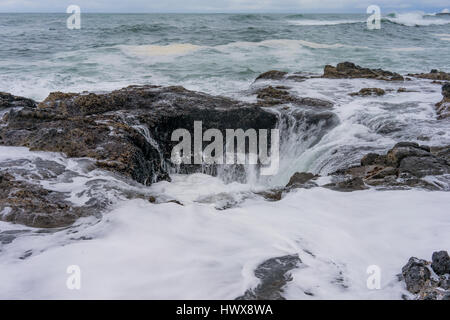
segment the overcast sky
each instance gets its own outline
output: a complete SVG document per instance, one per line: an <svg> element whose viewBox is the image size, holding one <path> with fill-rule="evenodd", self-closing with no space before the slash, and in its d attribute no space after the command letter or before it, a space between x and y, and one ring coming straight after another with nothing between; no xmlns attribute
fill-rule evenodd
<svg viewBox="0 0 450 320"><path fill-rule="evenodd" d="M140 13L151 12L298 12L337 13L342 12L365 13L365 9L372 4L380 5L382 12L403 11L415 11L436 12L450 7L450 0L69 0L0 0L0 12L64 12L69 4L80 5L82 12L136 12Z"/></svg>

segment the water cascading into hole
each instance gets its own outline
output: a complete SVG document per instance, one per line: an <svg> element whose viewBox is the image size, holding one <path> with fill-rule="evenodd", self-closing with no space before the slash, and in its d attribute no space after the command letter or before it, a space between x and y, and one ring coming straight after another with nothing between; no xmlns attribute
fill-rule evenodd
<svg viewBox="0 0 450 320"><path fill-rule="evenodd" d="M221 164L209 165L204 163L198 166L191 172L192 169L188 169L189 173L196 172L217 176L227 183L234 182L246 183L257 186L281 186L286 184L291 176L296 172L301 171L309 171L316 173L313 169L315 166L314 159L308 158L302 160L302 156L308 149L313 148L330 129L330 122L326 120L310 121L310 117L316 117L316 114L308 110L293 107L286 109L274 109L270 111L275 113L278 118L277 125L275 129L279 130L280 141L279 146L279 168L276 174L269 176L264 176L260 175L260 165L244 164ZM140 124L131 124L131 126L141 134L146 140L151 145L156 149L159 155L162 169L167 171L171 174L181 173L185 173L187 170L182 170L182 166L172 164L169 159L165 159L158 142L152 137L147 126ZM248 153L245 158L248 160ZM270 134L268 138L270 141Z"/></svg>
<svg viewBox="0 0 450 320"><path fill-rule="evenodd" d="M260 165L219 165L217 171L220 178L226 182L231 182L235 181L244 182L252 185L265 187L284 186L295 172L303 171L317 173L318 170L313 170L319 166L312 157L301 158L305 153L313 148L319 143L323 136L327 133L339 122L335 114L315 112L305 109L293 107L288 109L273 109L269 110L277 115L278 119L276 129L278 129L280 138L279 145L279 168L276 174L267 176L260 175ZM321 153L326 152L323 149Z"/></svg>

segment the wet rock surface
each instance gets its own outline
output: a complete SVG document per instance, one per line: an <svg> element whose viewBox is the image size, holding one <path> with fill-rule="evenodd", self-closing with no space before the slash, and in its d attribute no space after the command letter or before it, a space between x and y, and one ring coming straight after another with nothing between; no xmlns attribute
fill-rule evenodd
<svg viewBox="0 0 450 320"><path fill-rule="evenodd" d="M333 188L333 185L340 184L348 187L350 191L353 185L356 191L359 188L364 189L363 184L380 188L395 189L408 189L413 187L417 187L432 190L448 190L448 184L434 184L424 179L427 176L443 176L445 179L450 172L450 164L448 160L448 154L449 147L445 147L436 149L410 142L399 142L384 155L373 153L369 153L361 159L361 165L347 169L339 170L331 175L342 180L327 186Z"/></svg>
<svg viewBox="0 0 450 320"><path fill-rule="evenodd" d="M8 93L2 92L0 92L0 110L8 108L19 107L29 107L31 108L36 107L37 103L34 101L30 99L25 98L12 95Z"/></svg>
<svg viewBox="0 0 450 320"><path fill-rule="evenodd" d="M434 252L432 256L432 262L431 266L434 272L439 275L450 274L450 259L449 255L447 251L440 251L438 252Z"/></svg>
<svg viewBox="0 0 450 320"><path fill-rule="evenodd" d="M265 200L270 201L279 201L282 199L283 195L286 191L286 189L284 188L278 188L274 189L271 189L263 191L257 192L255 194L263 197Z"/></svg>
<svg viewBox="0 0 450 320"><path fill-rule="evenodd" d="M78 218L83 216L92 215L89 211L94 208L82 207L75 207L70 202L65 199L65 195L62 193L45 189L39 185L17 180L11 175L6 173L0 173L0 211L1 215L0 220L22 224L28 226L42 228L47 228L62 227L70 225ZM3 237L2 241L6 241L9 239Z"/></svg>
<svg viewBox="0 0 450 320"><path fill-rule="evenodd" d="M446 251L433 252L432 261L431 262L413 257L411 257L406 265L402 269L402 280L406 283L406 288L410 293L414 294L414 299L421 300L447 300L450 296L449 284L450 282L450 259Z"/></svg>
<svg viewBox="0 0 450 320"><path fill-rule="evenodd" d="M23 153L23 158L14 156L10 159L3 154L0 163L0 220L37 228L58 228L70 226L80 217L93 216L100 219L103 213L113 204L125 199L149 199L148 191L135 181L109 171L98 170L94 160L86 159L68 159L59 154L32 152L16 149L15 152ZM0 241L6 241L13 237L9 234L4 236L0 235ZM158 197L158 201L165 202L172 199ZM8 149L2 147L2 152Z"/></svg>
<svg viewBox="0 0 450 320"><path fill-rule="evenodd" d="M246 291L244 295L237 298L236 300L286 300L283 296L283 288L292 278L288 272L298 267L302 262L298 256L299 255L288 255L286 256L269 259L258 266L255 270L255 276L260 280L260 284L255 288Z"/></svg>
<svg viewBox="0 0 450 320"><path fill-rule="evenodd" d="M285 78L288 73L283 71L274 70L270 70L261 74L257 77L255 81L262 80L280 80L284 78Z"/></svg>
<svg viewBox="0 0 450 320"><path fill-rule="evenodd" d="M440 81L450 81L450 73L448 73L434 69L428 73L412 74L408 74L407 76L423 79L437 80Z"/></svg>
<svg viewBox="0 0 450 320"><path fill-rule="evenodd" d="M436 111L438 115L438 119L446 119L450 117L450 83L448 83L442 86L442 90L443 100L440 102L436 104Z"/></svg>
<svg viewBox="0 0 450 320"><path fill-rule="evenodd" d="M290 128L294 132L303 131L308 133L301 138L310 142L308 148L319 142L324 135L339 124L340 120L333 110L333 103L323 99L300 97L290 86L289 81L303 81L308 78L318 78L301 72L292 74L273 70L260 75L257 80L275 80L270 86L261 82L248 92L257 96L257 103L249 103L187 90L182 87L132 86L107 93L68 93L54 92L39 104L30 99L18 97L7 93L0 93L0 109L6 110L0 126L0 145L28 147L32 150L61 152L72 158L92 158L96 166L146 185L159 181L170 181L169 172L175 168L178 173L192 173L202 171L213 175L217 174L217 167L183 164L177 168L171 161L171 151L178 141L171 141L171 133L180 127L193 133L194 121L202 121L204 131L210 128L219 129L225 137L225 129L269 129L277 127ZM369 153L362 159L360 166L342 169L331 174L331 182L322 187L344 192L362 190L372 187L380 189L397 189L424 188L430 190L450 190L449 172L450 150L448 146L431 147L406 142L395 145L386 155ZM39 185L39 178L34 177L35 181L30 182L13 175L2 177L5 198L20 188L28 190L2 201L3 219L32 226L52 227L69 225L76 218L105 207L78 207L67 201L67 195L46 189ZM385 70L364 68L349 62L343 62L334 67L326 65L323 77L337 79L365 78L390 81L403 80L400 75ZM318 188L317 177L311 173L295 173L285 187L273 188L256 194L269 201L280 201L284 194L297 188ZM442 88L443 101L437 107L440 118L445 119L450 101L450 86L446 83ZM377 96L385 94L389 89L364 88L350 95L367 96ZM239 205L223 195L217 208L221 210ZM233 181L246 182L238 177L244 177L244 169L237 164ZM390 128L387 120L386 126L376 131L381 134L394 132L397 128ZM444 177L442 182L430 181L428 176ZM50 171L55 173L59 170L55 164L47 163L43 167L53 166ZM174 199L158 199L154 203L170 202ZM441 73L432 72L432 77L442 78ZM17 204L13 211L12 198ZM134 193L130 198L143 196ZM287 81L287 85L278 80ZM52 219L51 212L56 213ZM204 142L204 147L210 142Z"/></svg>
<svg viewBox="0 0 450 320"><path fill-rule="evenodd" d="M275 87L270 86L257 90L258 105L265 107L268 107L282 104L286 104L290 103L295 105L329 109L333 107L333 103L328 101L315 98L303 97L298 97L292 94L287 90L283 87Z"/></svg>
<svg viewBox="0 0 450 320"><path fill-rule="evenodd" d="M276 70L273 70L262 73L255 79L255 82L262 80L272 80L276 81L285 80L296 82L302 82L309 78L313 78L318 76L309 73L301 72L290 73L283 71Z"/></svg>
<svg viewBox="0 0 450 320"><path fill-rule="evenodd" d="M325 66L324 71L323 78L337 79L358 78L375 79L379 80L392 81L402 81L405 79L399 74L384 70L380 69L374 69L364 68L350 62L341 62L336 67L329 65Z"/></svg>
<svg viewBox="0 0 450 320"><path fill-rule="evenodd" d="M363 180L359 177L355 177L353 178L347 179L340 181L333 182L328 184L324 185L324 187L332 190L343 192L349 192L368 189Z"/></svg>
<svg viewBox="0 0 450 320"><path fill-rule="evenodd" d="M429 147L410 142L402 142L397 144L384 155L370 152L361 159L361 165L335 171L329 175L331 182L320 186L316 181L319 176L312 173L298 172L293 175L286 186L282 188L273 189L257 193L270 201L280 201L284 194L299 188L307 188L322 187L341 192L349 192L366 190L372 187L381 190L402 190L416 188L431 190L450 190L450 147ZM426 178L429 176L442 179L433 181Z"/></svg>
<svg viewBox="0 0 450 320"><path fill-rule="evenodd" d="M296 172L290 179L288 183L285 187L280 187L266 190L257 192L255 194L262 197L268 201L280 201L284 195L294 190L299 188L308 189L318 187L318 185L315 181L320 176L311 173L301 172Z"/></svg>
<svg viewBox="0 0 450 320"><path fill-rule="evenodd" d="M310 173L300 172L296 172L290 179L287 185L286 184L286 188L300 188L298 187L308 188L317 186L317 184L313 181L318 178L318 175L317 175Z"/></svg>
<svg viewBox="0 0 450 320"><path fill-rule="evenodd" d="M351 93L348 95L353 96L373 96L371 95L377 96L381 96L386 94L385 90L384 90L380 88L364 88L357 92Z"/></svg>
<svg viewBox="0 0 450 320"><path fill-rule="evenodd" d="M407 290L414 294L419 293L426 283L430 280L431 274L428 268L428 262L424 260L413 257L408 260L408 262L402 269L402 274L406 284Z"/></svg>
<svg viewBox="0 0 450 320"><path fill-rule="evenodd" d="M7 125L0 129L0 144L12 146L24 146L34 150L62 152L69 157L87 157L96 159L98 166L127 176L141 183L149 185L153 182L170 179L166 166L170 166L171 150L179 141L171 141L172 131L181 128L193 132L194 121L202 121L204 131L210 128L222 130L224 134L226 129L270 129L275 127L277 119L275 115L251 104L245 104L228 98L212 96L187 90L181 87L131 86L110 93L98 94L53 93L36 108L26 107L18 111L11 111L7 116ZM201 165L181 166L180 173L191 173L199 170Z"/></svg>

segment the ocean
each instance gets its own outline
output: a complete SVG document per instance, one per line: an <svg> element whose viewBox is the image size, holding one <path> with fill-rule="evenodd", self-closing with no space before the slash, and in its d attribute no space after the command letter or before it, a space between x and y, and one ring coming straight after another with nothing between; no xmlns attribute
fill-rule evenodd
<svg viewBox="0 0 450 320"><path fill-rule="evenodd" d="M81 14L81 30L69 30L66 26L67 14L0 14L0 37L2 41L0 52L0 90L14 94L42 100L52 91L110 90L133 84L182 85L189 89L211 93L235 96L248 87L258 74L273 69L295 72L299 71L320 73L325 65L348 61L368 67L380 67L397 72L428 72L435 67L450 72L450 17L427 15L421 13L410 13L385 16L381 22L381 30L367 30L366 15L344 14L166 14Z"/></svg>
<svg viewBox="0 0 450 320"><path fill-rule="evenodd" d="M283 187L295 172L310 172L321 176L317 181L319 187L331 182L329 174L341 169L359 165L361 158L369 152L384 154L397 143L403 141L448 148L450 141L449 119L437 120L435 104L442 100L442 84L417 78L402 82L367 79L329 79L313 77L300 81L254 81L258 75L269 70L278 70L305 75L322 75L325 65L348 61L370 68L380 68L402 74L428 72L433 69L450 72L450 16L414 12L382 16L381 30L367 30L366 15L346 14L81 14L81 30L69 30L66 26L67 14L0 14L0 91L41 101L51 92L105 92L133 85L182 86L190 90L228 97L248 103L257 102L256 90L271 84L298 96L327 100L334 105L329 113L338 120L331 129L320 122L316 125L305 125L300 115L318 112L293 105L266 108L280 117L280 164L278 174L258 179L250 168L246 168L244 182L223 174L213 176L200 172L189 174L171 173L172 182L162 181L147 186L96 167L94 159L70 158L61 153L38 151L16 146L0 146L0 173L12 172L19 181L35 184L79 207L100 203L104 206L70 226L50 229L33 227L0 220L0 299L235 299L260 283L254 271L267 259L297 254L301 262L291 273L291 279L282 290L286 299L391 299L414 298L397 276L411 256L430 260L433 251L450 249L449 174L423 178L440 191L431 191L421 188L381 190L373 187L356 192L339 192L320 187L300 188L287 193L278 201L266 201L260 193ZM374 265L381 271L380 288L373 291L368 285L368 272ZM382 88L386 95L364 97L348 95L363 88ZM81 270L81 288L74 290L67 284L74 266ZM134 129L153 144L148 128L135 124ZM7 217L13 208L0 206L0 217ZM0 126L8 125L6 116Z"/></svg>

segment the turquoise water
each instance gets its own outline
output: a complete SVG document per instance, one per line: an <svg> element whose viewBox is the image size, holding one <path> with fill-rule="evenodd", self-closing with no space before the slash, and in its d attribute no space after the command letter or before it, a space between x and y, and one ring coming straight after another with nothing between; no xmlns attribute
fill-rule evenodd
<svg viewBox="0 0 450 320"><path fill-rule="evenodd" d="M412 13L383 17L381 30L367 30L366 15L355 15L223 14L81 14L81 30L70 30L66 28L67 14L0 14L0 90L37 99L44 99L50 91L110 90L132 84L170 84L183 85L190 89L234 96L246 88L259 73L272 69L320 73L326 64L334 64L347 60L369 67L379 67L403 73L428 71L435 68L450 72L450 18L445 16L434 16Z"/></svg>

